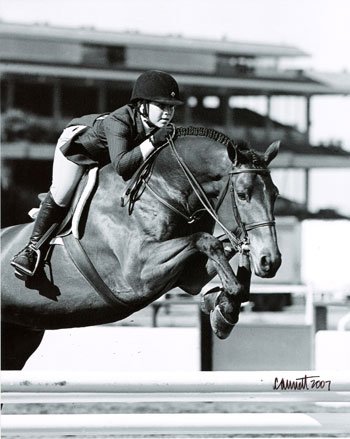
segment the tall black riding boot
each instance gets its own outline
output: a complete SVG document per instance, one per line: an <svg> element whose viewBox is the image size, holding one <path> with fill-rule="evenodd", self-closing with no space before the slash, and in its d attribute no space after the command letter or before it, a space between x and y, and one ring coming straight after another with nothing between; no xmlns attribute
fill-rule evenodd
<svg viewBox="0 0 350 439"><path fill-rule="evenodd" d="M37 247L39 242L46 232L48 232L51 226L53 226L54 231L67 209L56 204L50 192L49 192L42 203L37 217L35 221L33 231L29 241L25 248L13 257L10 264L15 267L19 272L28 276L33 276L40 261L40 252ZM49 239L52 235L49 233L46 238Z"/></svg>

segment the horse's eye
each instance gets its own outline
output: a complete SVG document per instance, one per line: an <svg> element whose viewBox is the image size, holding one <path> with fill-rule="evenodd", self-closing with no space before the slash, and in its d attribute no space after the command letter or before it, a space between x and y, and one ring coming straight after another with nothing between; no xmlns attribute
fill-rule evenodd
<svg viewBox="0 0 350 439"><path fill-rule="evenodd" d="M246 200L246 193L242 192L237 192L237 197L241 200L243 201Z"/></svg>

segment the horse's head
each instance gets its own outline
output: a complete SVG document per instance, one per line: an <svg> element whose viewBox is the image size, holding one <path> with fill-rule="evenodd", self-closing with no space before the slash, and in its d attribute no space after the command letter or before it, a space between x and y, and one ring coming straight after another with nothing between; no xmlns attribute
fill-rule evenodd
<svg viewBox="0 0 350 439"><path fill-rule="evenodd" d="M264 154L258 153L243 145L234 145L231 139L219 132L205 128L188 127L177 129L177 137L172 149L172 154L164 150L155 169L162 180L161 188L164 192L171 193L172 187L177 186L183 199L183 205L187 207L188 217L194 217L193 213L202 212L205 204L207 211L226 232L236 249L249 248L251 258L254 268L255 274L261 277L274 277L281 263L281 255L278 248L273 214L275 201L278 194L277 188L272 182L268 166L278 152L279 142L272 143Z"/></svg>
<svg viewBox="0 0 350 439"><path fill-rule="evenodd" d="M234 165L231 173L231 198L234 220L237 225L236 234L246 241L250 252L255 274L260 277L267 278L274 276L281 264L281 256L277 242L274 217L274 205L279 191L272 181L268 165L277 155L279 148L279 142L274 142L269 146L264 154L260 154L246 147L229 145L227 149L229 157Z"/></svg>

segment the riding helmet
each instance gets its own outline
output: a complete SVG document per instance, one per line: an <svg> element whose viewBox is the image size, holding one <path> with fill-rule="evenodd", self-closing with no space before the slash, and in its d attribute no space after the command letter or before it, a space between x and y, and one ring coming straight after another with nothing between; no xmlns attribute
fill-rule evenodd
<svg viewBox="0 0 350 439"><path fill-rule="evenodd" d="M183 104L179 96L179 90L177 82L170 74L156 70L149 70L139 76L134 85L131 97L131 102L134 103L140 100L154 101L155 102L172 105L179 105Z"/></svg>

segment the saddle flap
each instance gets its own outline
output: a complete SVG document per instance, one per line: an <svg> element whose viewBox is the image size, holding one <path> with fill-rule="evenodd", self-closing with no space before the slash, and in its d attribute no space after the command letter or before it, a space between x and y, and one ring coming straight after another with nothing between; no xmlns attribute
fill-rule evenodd
<svg viewBox="0 0 350 439"><path fill-rule="evenodd" d="M62 222L55 237L61 237L72 233L75 238L80 239L80 226L84 210L97 183L98 167L90 168L83 176L77 188L66 216Z"/></svg>
<svg viewBox="0 0 350 439"><path fill-rule="evenodd" d="M76 239L80 239L79 227L84 210L97 183L98 167L94 167L89 170L85 179L85 185L81 185L82 192L80 193L74 198L72 224L72 234Z"/></svg>
<svg viewBox="0 0 350 439"><path fill-rule="evenodd" d="M50 244L57 244L56 239L60 237L65 236L72 233L75 238L80 239L80 226L84 210L97 183L98 167L90 168L83 176L76 190L72 200L71 205L61 224L60 224L54 238L50 242ZM28 213L31 218L35 220L39 210L39 208L32 208ZM45 198L46 194L39 194L38 197L41 202Z"/></svg>

